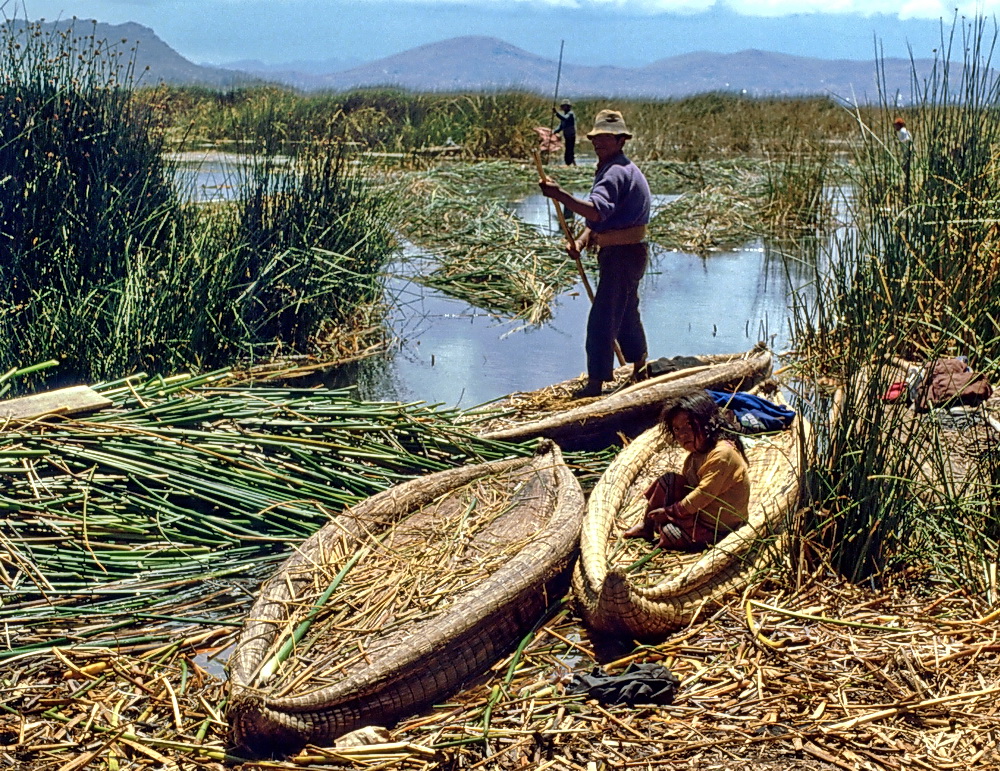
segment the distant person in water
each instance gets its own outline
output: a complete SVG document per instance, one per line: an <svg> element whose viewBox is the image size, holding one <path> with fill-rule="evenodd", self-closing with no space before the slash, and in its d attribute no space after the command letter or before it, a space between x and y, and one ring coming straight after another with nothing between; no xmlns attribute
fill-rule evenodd
<svg viewBox="0 0 1000 771"><path fill-rule="evenodd" d="M646 491L647 505L642 522L623 533L624 537L658 538L656 545L661 548L679 550L698 550L715 543L747 521L750 490L748 465L738 434L730 428L712 397L703 390L668 403L661 414L660 425L662 430L688 452L680 472L668 472L657 479Z"/></svg>
<svg viewBox="0 0 1000 771"><path fill-rule="evenodd" d="M576 120L570 102L564 101L560 106L560 111L553 108L553 112L559 121L559 126L554 130L553 134L562 134L564 143L564 164L571 167L575 164Z"/></svg>
<svg viewBox="0 0 1000 771"><path fill-rule="evenodd" d="M588 319L586 345L588 379L585 385L573 395L577 398L601 396L603 382L613 380L616 341L626 361L634 364L633 380L644 378L647 349L645 332L640 318L638 288L647 266L646 226L650 217L651 195L647 180L635 164L624 155L624 144L633 135L628 132L621 112L603 109L596 117L593 130L587 134L594 147L598 162L593 185L587 200L574 197L549 178L540 182L541 192L584 218L588 225L575 243L567 243L567 249L574 257L587 247L598 247L599 280Z"/></svg>

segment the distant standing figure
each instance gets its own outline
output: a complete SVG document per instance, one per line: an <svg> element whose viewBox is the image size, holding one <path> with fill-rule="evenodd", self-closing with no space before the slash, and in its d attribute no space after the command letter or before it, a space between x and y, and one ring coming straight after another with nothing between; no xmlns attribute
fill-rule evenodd
<svg viewBox="0 0 1000 771"><path fill-rule="evenodd" d="M913 142L911 132L906 128L905 121L900 117L896 117L893 122L897 138L902 146L902 161L904 177L903 186L903 201L904 205L908 205L910 201L911 173L911 161Z"/></svg>
<svg viewBox="0 0 1000 771"><path fill-rule="evenodd" d="M560 126L554 130L554 134L562 133L564 141L564 161L565 165L570 166L575 165L575 149L576 133L575 116L572 110L571 102L565 101L560 105L561 111L553 108L553 112L559 120Z"/></svg>
<svg viewBox="0 0 1000 771"><path fill-rule="evenodd" d="M599 280L588 319L586 346L588 379L585 385L573 395L577 398L601 396L603 382L613 379L615 342L619 344L625 361L633 363L633 380L641 380L645 375L647 344L639 310L638 287L647 267L648 251L646 228L650 218L651 194L647 180L639 169L623 152L625 141L631 138L621 113L613 110L602 110L596 116L593 130L586 135L592 142L598 161L593 184L588 200L578 199L548 178L540 183L541 192L586 219L587 227L576 242L566 244L571 256L578 257L580 251L588 247L598 247Z"/></svg>
<svg viewBox="0 0 1000 771"><path fill-rule="evenodd" d="M905 122L902 118L898 117L894 120L893 124L896 131L897 139L907 148L911 147L912 139L912 135L906 127Z"/></svg>
<svg viewBox="0 0 1000 771"><path fill-rule="evenodd" d="M684 550L701 549L717 542L748 521L750 485L748 464L738 435L727 424L714 399L706 391L698 391L667 404L660 417L660 428L688 453L679 472L668 472L657 479L646 491L647 505L643 520L622 534L626 538L659 536L657 547Z"/></svg>

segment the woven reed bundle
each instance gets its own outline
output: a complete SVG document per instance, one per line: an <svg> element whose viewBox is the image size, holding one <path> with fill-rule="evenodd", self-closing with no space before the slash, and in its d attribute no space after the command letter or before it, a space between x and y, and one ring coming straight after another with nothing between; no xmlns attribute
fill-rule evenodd
<svg viewBox="0 0 1000 771"><path fill-rule="evenodd" d="M802 420L797 418L790 430L746 439L745 445L750 464L751 494L748 523L701 553L664 552L653 557L636 573L628 570L649 546L639 540L624 542L620 534L642 517L646 501L643 493L658 476L669 470L679 470L686 452L667 441L659 427L651 428L623 450L603 475L591 494L581 534L581 557L574 571L573 590L585 622L594 629L643 637L657 636L678 629L690 621L702 608L750 584L756 574L782 551L784 528L799 496Z"/></svg>
<svg viewBox="0 0 1000 771"><path fill-rule="evenodd" d="M305 542L264 587L246 622L230 664L230 722L233 744L257 755L283 753L311 742L320 744L368 723L385 725L453 691L467 679L485 670L515 644L566 586L565 573L575 547L584 506L582 491L553 443L545 443L534 457L468 466L422 477L378 494L347 511ZM286 663L273 666L274 655L305 620L310 626Z"/></svg>

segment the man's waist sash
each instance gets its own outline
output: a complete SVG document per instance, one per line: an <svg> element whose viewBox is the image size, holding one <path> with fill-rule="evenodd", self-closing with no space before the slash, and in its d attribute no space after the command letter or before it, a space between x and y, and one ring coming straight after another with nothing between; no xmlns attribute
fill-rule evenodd
<svg viewBox="0 0 1000 771"><path fill-rule="evenodd" d="M623 229L606 231L600 233L592 232L590 236L590 243L599 247L614 246L623 246L641 243L646 240L646 225L637 225L632 227Z"/></svg>

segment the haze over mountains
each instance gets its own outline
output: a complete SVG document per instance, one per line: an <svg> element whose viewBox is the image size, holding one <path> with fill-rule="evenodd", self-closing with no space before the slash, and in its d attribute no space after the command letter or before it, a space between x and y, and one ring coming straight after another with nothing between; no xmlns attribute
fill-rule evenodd
<svg viewBox="0 0 1000 771"><path fill-rule="evenodd" d="M826 60L755 50L726 54L702 52L668 56L642 67L593 67L564 63L559 73L557 61L527 52L496 38L479 36L454 38L414 48L392 56L361 64L336 60L268 65L249 61L234 62L224 67L198 65L184 58L148 28L134 23L112 25L76 20L76 35L91 34L112 41L120 50L135 47L136 72L142 74L140 83L198 84L223 89L259 82L273 82L304 90L344 90L361 87L392 86L418 91L492 91L515 88L551 96L559 74L559 94L568 97L596 96L664 99L714 91L739 92L754 96L794 96L824 94L859 102L876 101L876 65L874 61ZM881 63L888 95L907 101L914 66L918 72L929 72L931 62L884 58ZM70 22L52 22L44 27L64 29Z"/></svg>

